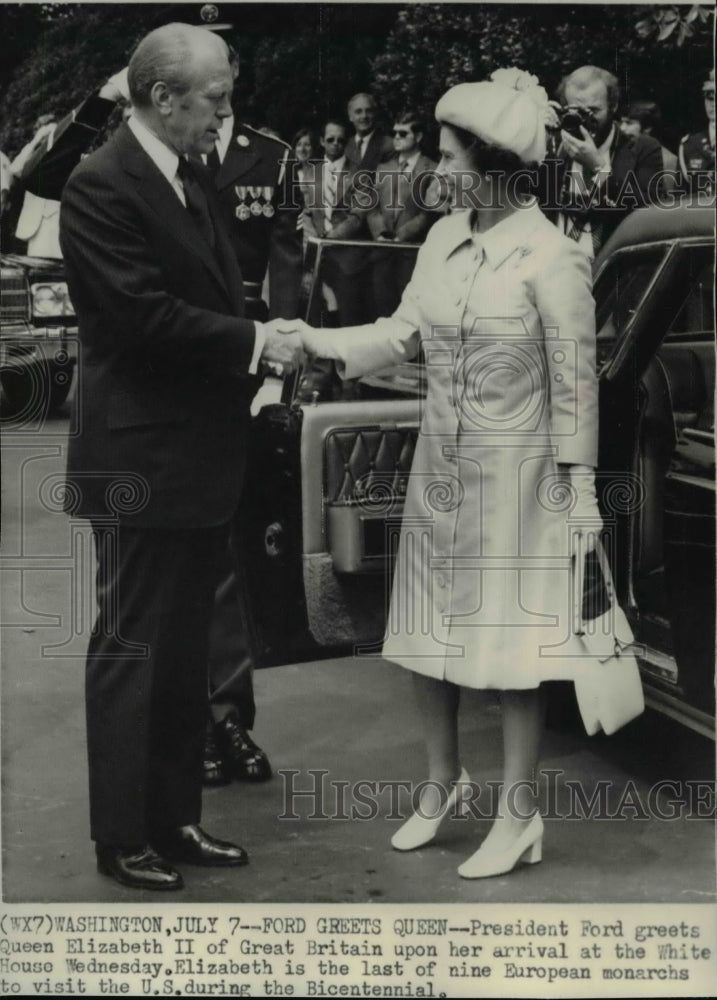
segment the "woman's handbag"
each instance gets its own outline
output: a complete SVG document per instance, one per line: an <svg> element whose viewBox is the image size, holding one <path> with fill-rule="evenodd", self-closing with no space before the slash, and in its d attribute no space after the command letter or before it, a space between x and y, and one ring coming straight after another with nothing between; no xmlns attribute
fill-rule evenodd
<svg viewBox="0 0 717 1000"><path fill-rule="evenodd" d="M586 732L592 736L601 729L609 736L644 711L644 700L640 675L635 657L629 648L635 641L625 615L617 601L607 556L599 537L595 533L595 551L584 552L583 536L576 536L573 557L574 584L573 593L574 632L580 639L584 648L584 656L577 665L575 679L575 692Z"/></svg>

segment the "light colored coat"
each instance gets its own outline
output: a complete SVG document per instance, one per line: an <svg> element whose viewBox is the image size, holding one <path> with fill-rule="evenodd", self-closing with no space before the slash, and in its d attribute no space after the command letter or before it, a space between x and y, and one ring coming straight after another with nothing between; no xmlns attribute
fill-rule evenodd
<svg viewBox="0 0 717 1000"><path fill-rule="evenodd" d="M317 335L316 349L339 359L343 377L350 378L411 358L423 343L428 390L407 493L383 655L423 674L478 688L529 688L548 678L573 678L580 647L571 634L570 531L565 493L557 486L557 463L595 465L597 457L597 382L595 372L595 323L589 263L576 244L557 231L533 204L474 239L469 211L436 222L418 255L415 272L394 315L370 325Z"/></svg>

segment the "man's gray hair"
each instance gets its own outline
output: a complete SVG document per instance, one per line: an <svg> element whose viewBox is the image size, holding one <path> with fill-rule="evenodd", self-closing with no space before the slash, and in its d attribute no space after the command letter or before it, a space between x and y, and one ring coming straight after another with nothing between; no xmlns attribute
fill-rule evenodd
<svg viewBox="0 0 717 1000"><path fill-rule="evenodd" d="M572 85L580 89L586 88L596 81L600 81L606 86L608 105L614 111L619 104L620 94L618 79L610 72L602 68L590 65L586 65L578 68L563 78L560 83L557 92L557 96L562 105L566 103L565 90L568 85Z"/></svg>
<svg viewBox="0 0 717 1000"><path fill-rule="evenodd" d="M148 107L151 103L151 92L155 83L163 81L170 91L182 95L191 89L191 67L198 42L210 44L209 38L215 39L218 45L224 45L223 40L201 28L178 22L174 22L160 27L152 31L140 41L130 60L128 70L128 84L133 105L139 108Z"/></svg>
<svg viewBox="0 0 717 1000"><path fill-rule="evenodd" d="M375 107L375 99L371 93L365 92L359 92L350 97L347 103L347 108L350 112L351 107L357 100L366 98L371 101Z"/></svg>

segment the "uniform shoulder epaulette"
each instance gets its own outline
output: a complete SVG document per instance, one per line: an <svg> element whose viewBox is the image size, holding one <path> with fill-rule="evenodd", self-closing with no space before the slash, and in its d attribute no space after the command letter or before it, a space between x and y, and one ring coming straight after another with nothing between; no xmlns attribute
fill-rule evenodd
<svg viewBox="0 0 717 1000"><path fill-rule="evenodd" d="M260 131L257 129L244 123L239 127L262 139L275 143L288 150L291 149L290 145L280 138Z"/></svg>

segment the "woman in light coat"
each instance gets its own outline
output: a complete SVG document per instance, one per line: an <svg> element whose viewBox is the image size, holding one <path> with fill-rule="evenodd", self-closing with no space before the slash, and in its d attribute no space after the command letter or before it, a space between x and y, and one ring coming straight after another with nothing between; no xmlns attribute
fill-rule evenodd
<svg viewBox="0 0 717 1000"><path fill-rule="evenodd" d="M434 225L419 253L414 273L395 314L370 325L326 332L303 328L306 352L336 360L343 378L354 378L424 352L428 387L406 500L383 656L412 670L426 737L429 778L415 812L391 839L396 850L412 850L433 840L440 824L471 793L470 779L461 764L456 733L460 686L501 691L504 746L504 781L496 818L484 843L457 871L466 878L509 872L519 860L540 861L543 827L537 808L535 781L542 724L540 682L573 678L581 648L572 632L570 555L574 532L601 526L594 488L597 439L594 308L589 263L579 248L548 222L531 197L521 193L520 172L544 158L547 96L534 78L517 70L500 70L490 82L462 84L450 89L437 104L436 117L441 124L439 172L454 197L456 211Z"/></svg>

